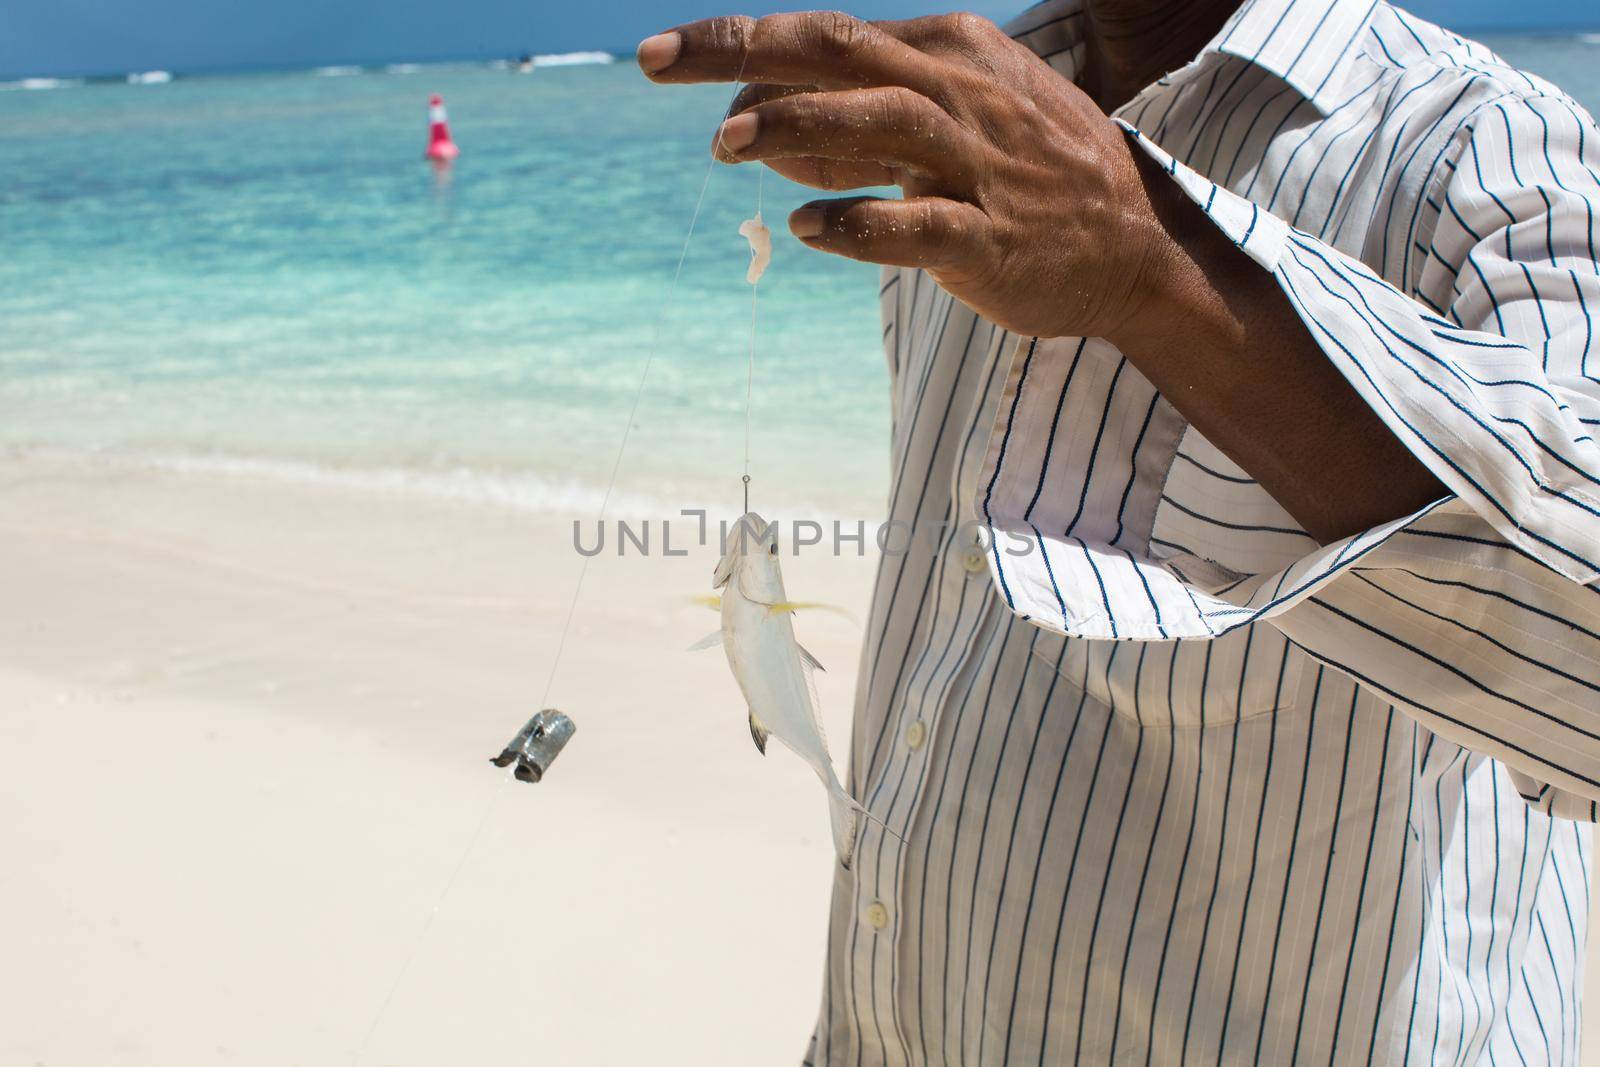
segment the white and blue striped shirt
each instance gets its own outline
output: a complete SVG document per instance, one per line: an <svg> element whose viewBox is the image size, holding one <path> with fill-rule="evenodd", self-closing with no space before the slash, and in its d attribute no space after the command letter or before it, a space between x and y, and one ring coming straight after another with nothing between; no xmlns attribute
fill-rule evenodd
<svg viewBox="0 0 1600 1067"><path fill-rule="evenodd" d="M1103 339L1018 338L977 317L915 270L887 270L882 295L893 404L892 521L950 531L883 558L860 673L849 785L897 837L867 824L853 869L837 872L822 1012L808 1064L1577 1064L1590 844L1600 773L1600 425L1600 270L1595 253L1600 131L1558 88L1514 70L1485 49L1373 0L1248 0L1195 61L1144 90L1116 116L1280 287L1326 355L1452 495L1413 515L1322 547L1243 471L1206 441ZM1077 0L1048 0L1017 19L1010 31L1069 79L1085 57Z"/></svg>

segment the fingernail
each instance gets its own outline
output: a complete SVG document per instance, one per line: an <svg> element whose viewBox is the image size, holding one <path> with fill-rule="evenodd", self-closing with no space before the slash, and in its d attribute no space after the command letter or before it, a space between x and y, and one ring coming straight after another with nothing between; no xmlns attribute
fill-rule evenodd
<svg viewBox="0 0 1600 1067"><path fill-rule="evenodd" d="M658 73L673 64L680 54L682 41L681 35L676 30L647 37L638 46L636 54L637 61L642 70L648 74Z"/></svg>
<svg viewBox="0 0 1600 1067"><path fill-rule="evenodd" d="M721 150L726 154L734 154L746 148L754 142L758 131L759 117L755 112L745 112L727 120L722 126L719 135Z"/></svg>
<svg viewBox="0 0 1600 1067"><path fill-rule="evenodd" d="M823 232L825 220L824 212L820 209L810 208L804 208L794 211L789 218L789 225L792 235L801 238L809 238L818 236Z"/></svg>

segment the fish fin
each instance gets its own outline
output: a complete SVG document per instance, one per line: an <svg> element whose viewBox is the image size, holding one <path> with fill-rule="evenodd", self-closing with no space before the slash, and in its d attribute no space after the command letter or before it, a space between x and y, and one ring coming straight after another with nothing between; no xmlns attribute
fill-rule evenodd
<svg viewBox="0 0 1600 1067"><path fill-rule="evenodd" d="M760 721L753 710L749 712L748 721L751 735L760 754L765 755L767 742L770 732Z"/></svg>
<svg viewBox="0 0 1600 1067"><path fill-rule="evenodd" d="M856 804L856 809L859 815L875 825L886 835L895 839L903 844L907 842L903 836L889 827L886 823L868 810L863 806Z"/></svg>
<svg viewBox="0 0 1600 1067"><path fill-rule="evenodd" d="M885 834L905 844L905 839L853 798L835 778L829 788L830 818L832 832L836 853L843 868L849 870L853 861L856 841L863 819L875 825Z"/></svg>
<svg viewBox="0 0 1600 1067"><path fill-rule="evenodd" d="M815 662L796 642L796 647L800 652L802 674L806 684L812 723L825 753L828 747L827 739L820 712L820 701L814 678Z"/></svg>
<svg viewBox="0 0 1600 1067"><path fill-rule="evenodd" d="M851 870L859 827L859 817L863 809L836 783L829 791L830 827L837 858L844 870Z"/></svg>
<svg viewBox="0 0 1600 1067"><path fill-rule="evenodd" d="M811 668L818 671L826 671L823 666L808 650L796 643L797 650L803 663L807 665Z"/></svg>
<svg viewBox="0 0 1600 1067"><path fill-rule="evenodd" d="M688 646L688 651L697 651L707 649L721 644L723 640L723 632L719 629L712 632L701 639Z"/></svg>
<svg viewBox="0 0 1600 1067"><path fill-rule="evenodd" d="M804 610L822 610L838 614L855 622L859 622L853 612L840 606L822 602L784 601L768 605L768 614L793 613Z"/></svg>
<svg viewBox="0 0 1600 1067"><path fill-rule="evenodd" d="M720 610L721 606L721 597L715 594L694 595L688 599L691 603L709 608L713 610Z"/></svg>

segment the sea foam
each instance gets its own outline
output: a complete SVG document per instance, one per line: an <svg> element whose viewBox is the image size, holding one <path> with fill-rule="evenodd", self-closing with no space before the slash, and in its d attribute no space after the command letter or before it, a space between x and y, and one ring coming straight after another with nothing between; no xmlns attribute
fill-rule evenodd
<svg viewBox="0 0 1600 1067"><path fill-rule="evenodd" d="M84 84L84 79L77 78L31 77L9 82L0 82L0 91L28 90L33 91L76 87Z"/></svg>
<svg viewBox="0 0 1600 1067"><path fill-rule="evenodd" d="M343 490L401 496L416 496L530 512L558 512L584 516L598 514L606 495L603 487L573 478L555 478L528 471L483 469L464 466L421 468L394 466L339 466L296 460L226 454L137 453L95 453L93 461L191 475L212 475L314 485ZM614 491L606 508L608 514L635 515L673 514L681 506L645 495Z"/></svg>
<svg viewBox="0 0 1600 1067"><path fill-rule="evenodd" d="M144 470L186 477L208 477L306 486L350 493L429 500L524 513L555 515L588 523L601 519L666 520L693 525L697 515L684 509L702 509L713 523L739 515L717 491L685 488L652 494L607 487L595 482L514 469L490 469L460 465L422 468L393 465L351 466L218 452L172 452L15 446L0 449L0 460L77 464L103 470ZM765 510L790 522L803 518L830 530L835 522L847 527L860 522L871 528L875 519L798 499L771 502Z"/></svg>
<svg viewBox="0 0 1600 1067"><path fill-rule="evenodd" d="M598 51L582 51L568 53L537 55L533 57L533 65L538 66L563 66L593 64L606 64L614 62L615 58L611 53Z"/></svg>

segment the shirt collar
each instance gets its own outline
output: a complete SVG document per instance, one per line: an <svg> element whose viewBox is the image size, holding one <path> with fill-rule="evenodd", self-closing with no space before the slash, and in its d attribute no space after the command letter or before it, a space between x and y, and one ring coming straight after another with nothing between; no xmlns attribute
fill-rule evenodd
<svg viewBox="0 0 1600 1067"><path fill-rule="evenodd" d="M1348 64L1356 50L1355 43L1382 0L1246 0L1202 53L1215 52L1233 56L1276 75L1325 114L1343 98L1342 89Z"/></svg>
<svg viewBox="0 0 1600 1067"><path fill-rule="evenodd" d="M1213 39L1200 51L1191 67L1216 54L1232 56L1276 75L1326 115L1343 97L1341 91L1357 39L1382 0L1245 0ZM1006 27L1007 32L1036 51L1067 77L1074 77L1082 62L1084 0L1045 0L1024 11Z"/></svg>

